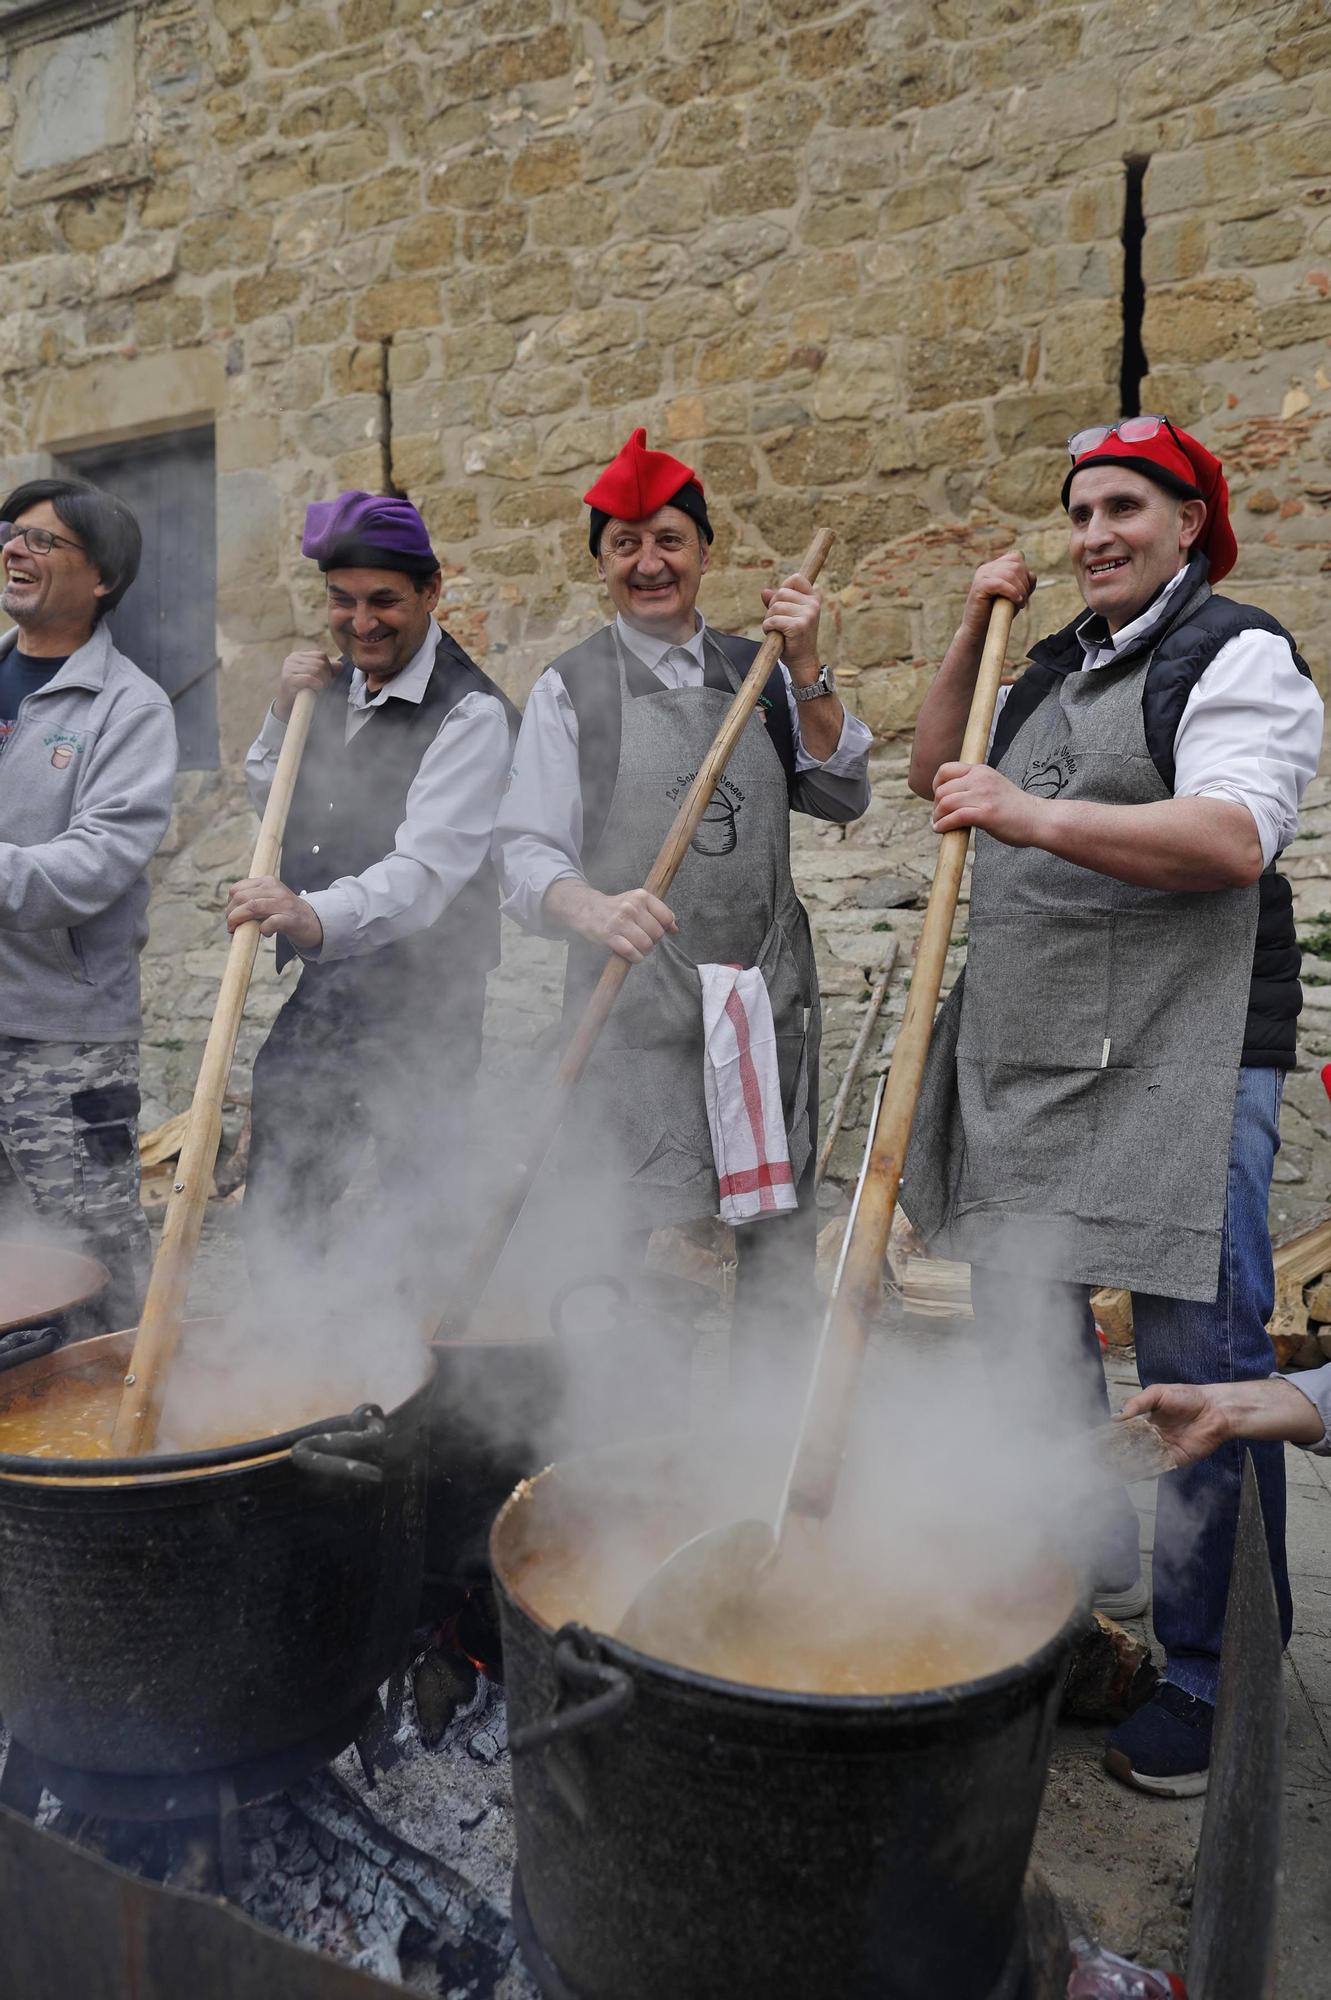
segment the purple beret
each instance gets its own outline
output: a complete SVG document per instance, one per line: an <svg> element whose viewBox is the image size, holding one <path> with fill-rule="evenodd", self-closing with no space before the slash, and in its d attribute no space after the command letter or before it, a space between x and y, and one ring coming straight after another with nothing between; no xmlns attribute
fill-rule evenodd
<svg viewBox="0 0 1331 2000"><path fill-rule="evenodd" d="M330 502L311 503L307 508L301 553L317 562L323 572L333 568L366 567L399 570L417 576L429 576L440 567L418 509L405 499L349 489Z"/></svg>

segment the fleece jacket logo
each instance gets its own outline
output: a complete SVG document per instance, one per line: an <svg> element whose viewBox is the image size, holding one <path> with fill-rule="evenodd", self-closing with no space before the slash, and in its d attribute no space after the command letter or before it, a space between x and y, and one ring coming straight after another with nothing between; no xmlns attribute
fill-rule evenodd
<svg viewBox="0 0 1331 2000"><path fill-rule="evenodd" d="M55 769L60 770L67 768L74 756L80 753L83 747L81 737L70 732L55 731L43 738L44 747L50 747L51 751L50 763Z"/></svg>

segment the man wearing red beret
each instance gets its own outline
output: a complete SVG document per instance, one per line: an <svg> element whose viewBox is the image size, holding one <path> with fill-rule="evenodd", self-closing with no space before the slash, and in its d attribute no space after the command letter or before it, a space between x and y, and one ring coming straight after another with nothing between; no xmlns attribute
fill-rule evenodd
<svg viewBox="0 0 1331 2000"><path fill-rule="evenodd" d="M868 729L844 710L819 651L819 596L799 574L764 594L764 631L782 634L783 654L675 880L668 905L641 887L758 645L709 628L695 607L713 536L701 480L676 457L649 449L639 428L587 493L590 549L616 615L560 658L537 680L524 712L511 781L495 833L506 912L529 929L570 938L564 1004L566 1024L578 1019L610 951L634 965L579 1093L591 1108L620 1228L643 1240L654 1227L717 1213L720 1192L704 1089L702 965L760 967L770 997L789 1162L780 1169L798 1204L740 1227L731 1374L781 1339L813 1331L814 1173L820 994L808 919L790 878L789 814L792 809L839 822L856 819L868 805Z"/></svg>
<svg viewBox="0 0 1331 2000"><path fill-rule="evenodd" d="M955 762L993 599L1025 604L1036 581L1019 553L982 566L917 727L910 784L933 801L936 829L976 828L967 970L937 1020L902 1198L912 1220L936 1246L971 1263L976 1319L995 1336L1029 1340L1024 1396L1068 1362L1085 1417L1108 1414L1088 1292L1099 1284L1131 1288L1142 1384L1246 1381L1270 1376L1274 1285L1267 1213L1284 1073L1293 1065L1300 994L1291 891L1272 864L1295 833L1300 797L1318 762L1323 706L1290 636L1266 612L1212 593L1238 556L1220 462L1163 417L1140 416L1074 434L1062 497L1070 521L1069 556L1087 613L1039 645L1001 708L985 765ZM1154 1699L1112 1734L1106 1763L1124 1781L1165 1797L1204 1790L1241 1471L1241 1448L1234 1441L1159 1485L1153 1563L1154 1620L1167 1675ZM1102 1607L1128 1615L1144 1609L1135 1518L1125 1494L1096 1521ZM1253 1445L1284 1631L1290 1626L1281 1447Z"/></svg>

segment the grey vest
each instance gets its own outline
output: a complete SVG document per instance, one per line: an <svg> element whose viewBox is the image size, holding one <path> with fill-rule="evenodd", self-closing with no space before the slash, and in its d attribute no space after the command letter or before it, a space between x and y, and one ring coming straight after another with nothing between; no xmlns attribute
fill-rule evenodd
<svg viewBox="0 0 1331 2000"><path fill-rule="evenodd" d="M1216 1297L1228 1155L1258 907L1256 884L1217 892L1169 892L1128 885L1035 848L1013 848L980 831L976 837L967 966L936 1022L902 1192L905 1211L940 1253L983 1266L1202 1301ZM1149 655L1132 663L1067 674L1019 728L997 768L1025 789L1046 797L1132 805L1170 798L1148 749L1141 711Z"/></svg>
<svg viewBox="0 0 1331 2000"><path fill-rule="evenodd" d="M812 1149L810 1075L816 1076L819 1022L816 968L807 916L795 892L789 867L789 796L785 770L757 715L749 722L667 898L680 928L630 971L578 1093L574 1135L615 1182L621 1227L649 1228L718 1211L719 1197L704 1098L700 963L735 963L762 968L772 1001L791 1163L797 1182ZM730 696L707 686L631 696L622 653L616 648L618 685L605 693L623 705L618 770L602 837L586 865L590 885L609 894L644 884L681 801L727 712ZM575 1023L605 963L604 951L576 941L569 948L564 1007L566 1026ZM713 648L732 688L742 676Z"/></svg>

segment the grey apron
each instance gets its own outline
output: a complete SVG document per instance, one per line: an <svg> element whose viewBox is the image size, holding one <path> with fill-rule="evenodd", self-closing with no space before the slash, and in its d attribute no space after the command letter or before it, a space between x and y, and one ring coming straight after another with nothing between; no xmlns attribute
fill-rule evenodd
<svg viewBox="0 0 1331 2000"><path fill-rule="evenodd" d="M1214 892L1167 892L1124 884L1033 847L1019 849L977 832L966 968L936 1022L901 1194L907 1215L941 1254L999 1269L1202 1301L1215 1299L1230 1140L1258 910L1257 885ZM998 766L1005 776L1039 796L1132 805L1171 797L1149 754L1141 711L1150 655L1131 664L1069 673L1020 728Z"/></svg>
<svg viewBox="0 0 1331 2000"><path fill-rule="evenodd" d="M666 899L680 927L629 973L579 1090L572 1132L612 1180L622 1228L649 1228L718 1212L719 1194L704 1097L700 962L760 966L771 998L792 1169L797 1182L811 1152L808 1076L818 1057L818 981L807 915L796 894L789 866L789 797L785 772L757 714L748 724ZM631 695L616 633L622 724L618 773L601 841L586 863L586 879L598 890L614 894L645 882L672 820L729 707L730 696L708 686ZM575 940L570 946L564 1004L565 1026L574 1024L605 963L605 952ZM742 678L709 639L705 642L733 688Z"/></svg>

